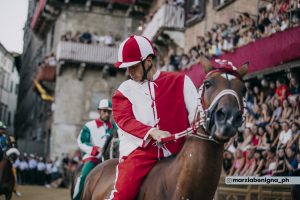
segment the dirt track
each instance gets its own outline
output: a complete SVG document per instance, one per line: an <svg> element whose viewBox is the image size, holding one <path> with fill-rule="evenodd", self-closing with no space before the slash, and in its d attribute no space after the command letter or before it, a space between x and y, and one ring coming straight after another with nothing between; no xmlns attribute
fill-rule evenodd
<svg viewBox="0 0 300 200"><path fill-rule="evenodd" d="M22 193L22 196L20 197L16 197L14 194L12 200L70 200L70 190L66 189L53 189L51 188L49 189L45 187L39 186L19 186L18 190ZM4 200L5 199L4 196L0 196L0 200Z"/></svg>

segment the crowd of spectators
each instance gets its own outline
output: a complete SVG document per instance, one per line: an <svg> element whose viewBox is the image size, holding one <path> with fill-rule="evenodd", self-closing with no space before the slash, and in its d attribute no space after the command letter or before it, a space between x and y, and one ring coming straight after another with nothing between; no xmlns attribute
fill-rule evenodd
<svg viewBox="0 0 300 200"><path fill-rule="evenodd" d="M96 32L92 33L88 31L82 32L78 31L73 34L72 31L68 31L63 35L61 37L61 41L69 41L78 43L91 44L95 44L105 46L114 46L118 44L119 41L120 43L120 38L116 37L113 37L112 33L110 31L108 34L104 35L100 35Z"/></svg>
<svg viewBox="0 0 300 200"><path fill-rule="evenodd" d="M255 84L248 82L246 85L248 91L246 95L247 109L248 110L246 120L243 127L240 129L239 133L226 144L225 149L223 165L223 169L227 175L252 176L277 176L300 175L300 87L298 78L299 74L288 74L288 78L284 79L279 78L275 81L269 81L262 79L260 84Z"/></svg>
<svg viewBox="0 0 300 200"><path fill-rule="evenodd" d="M23 154L16 159L13 164L14 168L16 168L17 172L17 181L19 185L40 185L49 188L65 187L69 187L71 180L72 176L72 172L76 169L81 160L80 156L80 152L77 152L72 158L67 155L62 155L61 158L56 157L54 160L47 158L35 156L33 153L29 155L26 153Z"/></svg>
<svg viewBox="0 0 300 200"><path fill-rule="evenodd" d="M278 32L283 31L291 27L297 27L300 23L300 4L298 0L274 0L268 2L266 6L259 9L259 16L252 16L248 13L242 13L236 18L231 18L228 24L224 23L214 25L211 30L206 32L204 36L197 36L197 44L189 50L188 54L172 52L171 53L168 60L158 61L167 65L171 65L174 67L165 67L161 70L169 69L180 70L184 70L189 68L193 65L197 63L200 55L204 55L209 58L217 57L227 52L232 52L237 48L241 47L255 41L256 39L267 37Z"/></svg>

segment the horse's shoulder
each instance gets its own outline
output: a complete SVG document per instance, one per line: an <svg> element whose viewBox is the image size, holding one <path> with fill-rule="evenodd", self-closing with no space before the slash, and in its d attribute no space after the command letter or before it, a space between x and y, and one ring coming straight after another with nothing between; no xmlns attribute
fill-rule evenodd
<svg viewBox="0 0 300 200"><path fill-rule="evenodd" d="M158 173L156 172L164 169L165 169L165 167L169 166L171 163L172 162L175 160L176 156L170 156L172 157L165 158L161 160L160 159L150 172L151 173Z"/></svg>
<svg viewBox="0 0 300 200"><path fill-rule="evenodd" d="M95 168L96 171L108 169L106 168L114 168L116 167L118 163L118 159L116 158L112 159L110 159L98 164Z"/></svg>

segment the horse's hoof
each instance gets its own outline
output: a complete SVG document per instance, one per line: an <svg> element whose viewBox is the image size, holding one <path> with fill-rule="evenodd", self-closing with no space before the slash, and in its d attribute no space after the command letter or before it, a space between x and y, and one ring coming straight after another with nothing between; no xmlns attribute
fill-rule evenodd
<svg viewBox="0 0 300 200"><path fill-rule="evenodd" d="M15 194L17 197L21 197L22 196L20 192L16 191Z"/></svg>

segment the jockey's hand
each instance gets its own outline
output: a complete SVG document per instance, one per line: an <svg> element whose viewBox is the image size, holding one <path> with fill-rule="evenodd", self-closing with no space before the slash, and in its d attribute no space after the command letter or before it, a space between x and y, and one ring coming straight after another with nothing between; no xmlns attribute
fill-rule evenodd
<svg viewBox="0 0 300 200"><path fill-rule="evenodd" d="M161 142L161 139L164 138L165 138L171 135L169 132L156 129L152 130L149 134L153 139L159 142Z"/></svg>
<svg viewBox="0 0 300 200"><path fill-rule="evenodd" d="M103 149L99 147L98 146L97 152L98 150L99 154L102 154L103 152L102 153Z"/></svg>

